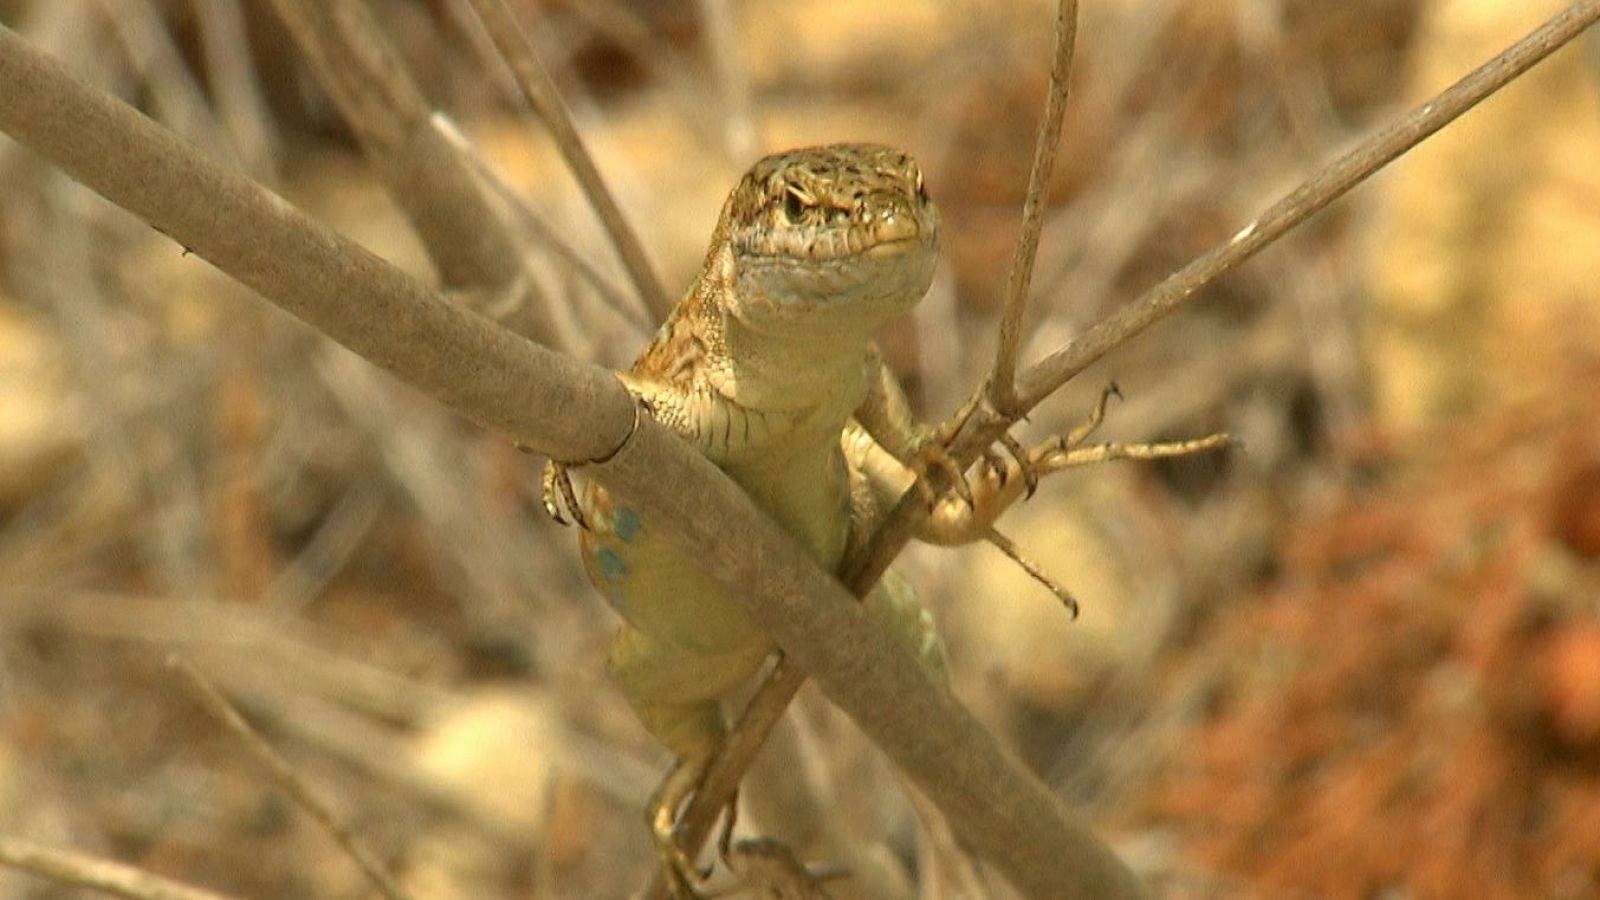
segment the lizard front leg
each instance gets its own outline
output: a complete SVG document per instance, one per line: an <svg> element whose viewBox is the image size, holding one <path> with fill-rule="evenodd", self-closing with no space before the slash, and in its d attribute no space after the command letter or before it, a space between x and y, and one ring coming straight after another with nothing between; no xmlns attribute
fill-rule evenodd
<svg viewBox="0 0 1600 900"><path fill-rule="evenodd" d="M961 473L958 482L966 487L931 501L929 515L918 530L918 539L947 547L988 539L1016 559L1009 542L993 530L997 520L1014 502L1032 494L1039 477L1069 468L1118 459L1159 459L1221 449L1233 444L1231 436L1217 433L1189 441L1153 443L1086 443L1103 422L1108 400L1117 393L1115 385L1108 385L1085 420L1066 434L1049 439L1027 450L1013 440L1006 441L1009 457L986 453L974 474ZM847 430L843 443L852 468L862 473L878 507L885 509L920 482L921 457L930 440L948 439L948 427L935 428L916 422L900 385L879 359L872 360L879 370L856 416L860 429ZM963 422L973 411L965 406L950 423ZM1018 559L1032 573L1031 563Z"/></svg>

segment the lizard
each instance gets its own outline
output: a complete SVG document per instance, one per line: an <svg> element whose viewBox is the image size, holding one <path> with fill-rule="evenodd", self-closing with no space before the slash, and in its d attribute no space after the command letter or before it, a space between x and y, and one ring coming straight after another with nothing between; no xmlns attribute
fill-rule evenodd
<svg viewBox="0 0 1600 900"><path fill-rule="evenodd" d="M917 304L932 283L938 256L939 217L915 160L900 150L877 144L831 144L774 154L757 161L739 180L724 203L699 274L633 366L617 375L643 408L718 465L832 572L867 537L888 506L932 465L949 465L941 449L974 411L978 395L939 427L916 422L906 397L872 340L875 329ZM677 758L646 810L668 882L678 896L694 896L694 869L672 838L677 811L696 788L725 734L721 698L751 678L776 647L740 604L672 541L593 481L575 495L564 466L553 463L544 472L544 505L559 520L558 489L580 530L580 551L587 575L622 618L609 653L608 670L646 730ZM959 497L929 498L935 509L919 537L944 545L999 538L991 523L1039 471L1053 471L1071 448L1063 441L1029 455L1008 440L1012 461L993 455L973 486L958 477ZM862 602L940 680L947 674L943 642L907 584L890 572Z"/></svg>

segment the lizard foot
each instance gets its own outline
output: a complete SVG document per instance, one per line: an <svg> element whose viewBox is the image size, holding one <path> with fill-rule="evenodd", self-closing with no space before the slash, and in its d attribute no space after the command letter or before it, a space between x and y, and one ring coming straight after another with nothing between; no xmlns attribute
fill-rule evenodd
<svg viewBox="0 0 1600 900"><path fill-rule="evenodd" d="M1074 451L1103 424L1108 403L1112 397L1122 398L1120 390L1115 382L1109 382L1102 391L1095 405L1085 420L1066 434L1050 439L1030 450L1007 432L996 441L1006 452L1004 457L992 447L984 451L985 478L996 490L1003 490L1015 478L1021 477L1025 490L1022 500L1030 499L1036 492L1042 476L1057 469L1046 461L1054 461L1060 454ZM968 400L964 410L984 395L981 388L977 395Z"/></svg>
<svg viewBox="0 0 1600 900"><path fill-rule="evenodd" d="M583 530L589 530L589 524L581 511L567 466L550 459L543 469L541 496L543 506L548 515L556 522L562 525L575 524ZM563 516L562 509L564 504L568 516Z"/></svg>
<svg viewBox="0 0 1600 900"><path fill-rule="evenodd" d="M759 837L721 846L721 855L724 862L739 879L739 884L714 896L725 896L736 894L769 898L773 900L833 900L823 886L824 882L848 876L849 871L837 866L809 867L799 861L788 846L772 837Z"/></svg>
<svg viewBox="0 0 1600 900"><path fill-rule="evenodd" d="M1115 383L1109 383L1086 418L1070 431L1027 449L1008 435L996 441L1011 458L1002 460L997 453L986 455L986 465L970 487L978 502L958 502L952 498L943 498L926 524L921 537L936 544L956 545L982 539L994 545L1054 594L1076 616L1079 607L1069 592L1044 574L1040 568L1024 557L1010 540L994 529L994 523L1017 500L1031 496L1043 476L1068 468L1114 460L1154 460L1224 449L1235 444L1233 437L1220 433L1186 441L1127 444L1114 443L1086 444L1103 423L1110 398L1122 396Z"/></svg>
<svg viewBox="0 0 1600 900"><path fill-rule="evenodd" d="M1080 605L1070 591L1050 577L1044 570L1022 553L1012 540L991 526L984 536L985 540L997 548L1055 596L1065 607L1071 619L1076 620L1080 614Z"/></svg>
<svg viewBox="0 0 1600 900"><path fill-rule="evenodd" d="M1122 395L1115 382L1111 382L1103 389L1098 401L1084 421L1068 433L1046 441L1029 450L1022 458L1025 467L1033 469L1037 476L1083 465L1116 460L1148 460L1170 458L1234 447L1238 443L1230 434L1218 433L1182 441L1125 444L1119 443L1084 444L1103 423L1108 400L1114 396L1120 399Z"/></svg>
<svg viewBox="0 0 1600 900"><path fill-rule="evenodd" d="M1107 404L1111 397L1122 397L1119 388L1111 381L1102 392L1097 402L1085 420L1066 434L1049 439L1022 453L1010 445L1006 445L1025 471L1031 471L1034 479L1068 468L1116 460L1149 460L1170 458L1230 448L1237 444L1237 440L1227 433L1216 433L1198 438L1174 442L1085 444L1104 421ZM1003 484L1006 477L996 474L996 480Z"/></svg>
<svg viewBox="0 0 1600 900"><path fill-rule="evenodd" d="M848 871L839 867L811 868L800 862L788 846L775 838L761 837L733 842L732 835L736 819L736 806L730 803L717 843L719 855L727 867L740 880L737 885L713 895L717 897L744 894L781 900L833 900L821 885L824 881L848 876Z"/></svg>
<svg viewBox="0 0 1600 900"><path fill-rule="evenodd" d="M935 426L922 426L912 448L909 459L904 460L916 475L915 487L931 511L937 507L941 498L931 487L929 476L935 470L941 471L950 479L953 491L969 509L975 509L976 503L965 473L950 454L948 448L985 401L988 383L987 379L961 406L952 416ZM1001 464L994 470L1004 473L1006 468ZM984 452L987 460L991 455L988 450Z"/></svg>
<svg viewBox="0 0 1600 900"><path fill-rule="evenodd" d="M1103 423L1109 400L1113 397L1121 399L1122 395L1117 384L1113 380L1105 386L1090 413L1081 423L1066 434L1050 440L1029 452L1008 432L998 440L1014 462L1025 485L1024 501L1032 498L1045 471L1041 471L1040 458L1045 455L1077 447L1090 437ZM1003 488L1013 476L1009 465L996 454L986 453L985 457L988 468L999 487Z"/></svg>
<svg viewBox="0 0 1600 900"><path fill-rule="evenodd" d="M647 808L648 820L656 848L661 875L673 900L702 900L706 896L699 891L710 877L710 869L699 869L677 841L676 827L679 810L701 785L712 756L706 755L681 758L655 792Z"/></svg>
<svg viewBox="0 0 1600 900"><path fill-rule="evenodd" d="M1115 460L1149 460L1177 457L1229 448L1237 443L1231 435L1218 433L1184 441L1128 444L1106 443L1085 446L1082 442L1099 426L1103 417L1106 400L1116 390L1113 384L1103 395L1088 419L1069 434L1049 440L1028 451L1020 452L1020 447L1007 446L1020 465L1025 477L1031 477L1028 490L1030 496L1039 477L1067 468ZM994 528L990 519L981 536L1020 566L1023 570L1060 600L1075 620L1081 609L1072 594L1024 555L1011 540ZM1003 489L1006 481L1003 470L993 469L995 483Z"/></svg>

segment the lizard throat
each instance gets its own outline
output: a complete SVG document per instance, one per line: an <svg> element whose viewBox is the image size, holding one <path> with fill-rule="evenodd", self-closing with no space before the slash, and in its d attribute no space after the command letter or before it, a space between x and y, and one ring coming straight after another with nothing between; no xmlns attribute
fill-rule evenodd
<svg viewBox="0 0 1600 900"><path fill-rule="evenodd" d="M809 331L859 331L864 335L889 318L913 306L931 284L937 253L934 243L920 236L874 245L845 256L755 256L732 253L729 311L753 328L791 323Z"/></svg>

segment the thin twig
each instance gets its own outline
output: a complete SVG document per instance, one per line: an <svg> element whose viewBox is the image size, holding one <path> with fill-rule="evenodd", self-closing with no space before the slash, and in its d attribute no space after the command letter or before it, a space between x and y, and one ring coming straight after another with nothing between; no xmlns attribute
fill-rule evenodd
<svg viewBox="0 0 1600 900"><path fill-rule="evenodd" d="M359 841L353 832L341 822L329 806L313 792L305 781L260 735L210 682L187 661L175 654L167 658L167 666L180 676L180 682L208 713L238 739L240 743L281 789L303 808L357 863L381 894L389 900L415 900Z"/></svg>
<svg viewBox="0 0 1600 900"><path fill-rule="evenodd" d="M57 850L14 838L0 836L0 863L51 880L132 900L235 900L229 896L189 886L122 863L74 852Z"/></svg>
<svg viewBox="0 0 1600 900"><path fill-rule="evenodd" d="M447 288L491 293L519 284L522 263L515 241L464 161L432 128L432 106L407 71L404 60L374 17L367 0L273 0L272 4L361 145L364 154L417 233ZM542 297L529 296L501 324L550 345L560 337Z"/></svg>
<svg viewBox="0 0 1600 900"><path fill-rule="evenodd" d="M729 0L697 0L703 32L724 107L725 130L722 136L726 151L733 160L748 160L757 153L758 138L752 106L749 79L741 60Z"/></svg>
<svg viewBox="0 0 1600 900"><path fill-rule="evenodd" d="M1600 19L1600 0L1580 0L1415 112L1320 171L1289 197L1298 201L1291 207L1286 198L1257 219L1253 227L1258 233L1273 223L1269 242L1316 210L1305 205L1313 194L1321 198L1318 209L1506 84ZM1212 280L1245 258L1236 255L1238 246L1249 240L1253 252L1264 247L1247 227L1232 240L1181 270L1128 308L1091 329L1081 342L1071 343L1029 370L1020 385L1019 413L1026 413L1083 368L1182 304ZM712 766L703 785L684 810L679 828L680 843L692 857L708 838L719 814L727 805L765 739L805 681L805 674L792 665L778 666L752 698ZM864 558L846 566L846 584L858 597L866 594L908 542L929 510L916 491L908 491L880 528ZM1012 425L1010 418L981 411L951 453L958 463L968 464ZM933 487L940 492L949 488L935 471ZM1283 223L1287 207L1298 212L1293 222ZM1229 255L1228 265L1218 267L1214 257Z"/></svg>
<svg viewBox="0 0 1600 900"><path fill-rule="evenodd" d="M515 17L502 0L469 0L503 57L514 73L525 97L544 122L563 157L609 234L636 290L655 319L664 319L671 309L672 301L651 265L641 242L606 185L576 129L569 110Z"/></svg>
<svg viewBox="0 0 1600 900"><path fill-rule="evenodd" d="M518 224L541 246L550 249L594 289L601 302L645 335L652 329L645 312L593 265L586 256L570 244L521 197L450 118L442 114L433 116L434 127L461 152L474 171L507 207Z"/></svg>
<svg viewBox="0 0 1600 900"><path fill-rule="evenodd" d="M1060 0L1055 27L1056 45L1045 109L1040 123L1023 210L1023 220L1006 286L1006 298L990 390L991 403L1002 412L1012 412L1017 405L1016 372L1024 318L1048 196L1048 186L1052 177L1059 144L1077 29L1078 0Z"/></svg>
<svg viewBox="0 0 1600 900"><path fill-rule="evenodd" d="M231 139L247 171L271 180L280 139L274 129L272 116L251 62L245 16L239 0L191 0L208 82L215 100L217 115Z"/></svg>
<svg viewBox="0 0 1600 900"><path fill-rule="evenodd" d="M560 0L561 5L576 19L598 35L620 47L642 70L651 84L664 86L668 95L702 143L727 154L730 128L726 123L732 113L726 109L713 108L705 103L703 78L691 70L677 47L659 31L651 28L635 6L616 0Z"/></svg>
<svg viewBox="0 0 1600 900"><path fill-rule="evenodd" d="M1578 0L1456 83L1323 168L1239 230L1230 239L1205 253L1075 340L1063 346L1024 373L1019 388L1023 410L1031 409L1083 369L1193 297L1196 293L1340 197L1555 51L1600 19L1600 1Z"/></svg>

